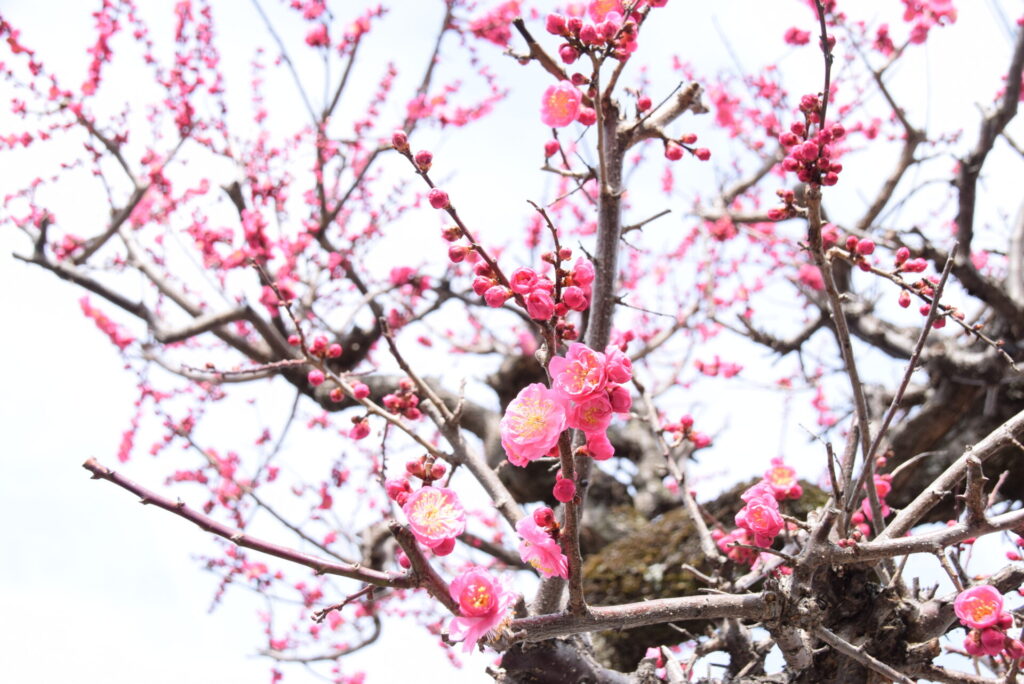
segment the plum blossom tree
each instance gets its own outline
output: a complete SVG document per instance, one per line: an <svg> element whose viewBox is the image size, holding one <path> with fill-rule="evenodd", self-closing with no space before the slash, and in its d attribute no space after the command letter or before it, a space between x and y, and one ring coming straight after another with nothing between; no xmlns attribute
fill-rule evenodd
<svg viewBox="0 0 1024 684"><path fill-rule="evenodd" d="M1024 78L1024 17L1004 18L1006 55L971 70L990 87L975 120L933 131L897 73L979 7L934 0L871 3L795 0L786 11L758 6L758 36L785 56L759 70L709 71L695 42L667 55L664 44L701 15L680 0L601 0L560 3L438 1L432 9L302 1L251 4L268 46L249 55L249 81L235 84L213 3L181 0L158 22L129 0L102 0L94 14L84 78L48 67L48 45L30 45L13 21L0 17L6 53L0 67L16 124L0 138L8 163L39 153L53 166L5 192L3 228L25 234L17 257L81 290L81 306L138 380L138 399L116 458L126 469L145 450L167 462L167 482L142 484L92 458L87 471L222 539L221 552L204 560L228 588L247 587L293 609L293 621L263 616L274 682L286 676L286 663L322 664L332 682L363 681L344 656L371 646L393 620L417 620L459 664L458 650L491 649L501 657L487 672L498 682L980 682L1017 681L1024 658L1017 617L1004 601L1021 589L1024 479L1024 212L1018 184L1023 153L1015 123ZM539 185L519 177L473 186L443 143L493 125L489 149L472 150L480 168L501 171L503 155L528 154L541 165ZM973 541L991 535L1010 545L1006 561L980 578L971 570ZM798 436L774 456L765 447L768 407ZM706 483L708 465L750 454L721 494ZM290 396L283 419L250 426L244 405L274 406ZM67 196L81 186L108 211L102 226ZM416 36L408 53L382 65L366 53L396 44L399 36ZM947 591L907 563L921 555L936 559ZM145 75L127 97L115 87L130 66ZM529 117L501 118L519 98L529 102ZM423 42L425 18L434 9L436 32Z"/></svg>

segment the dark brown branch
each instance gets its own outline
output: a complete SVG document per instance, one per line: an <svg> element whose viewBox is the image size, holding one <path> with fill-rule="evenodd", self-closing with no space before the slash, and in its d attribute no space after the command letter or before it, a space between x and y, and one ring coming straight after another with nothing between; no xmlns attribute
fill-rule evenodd
<svg viewBox="0 0 1024 684"><path fill-rule="evenodd" d="M392 520L388 524L388 529L398 542L409 559L415 579L416 585L427 590L431 596L456 615L460 614L458 603L452 598L447 584L430 564L424 555L412 533L406 528L396 521Z"/></svg>
<svg viewBox="0 0 1024 684"><path fill-rule="evenodd" d="M841 653L861 663L870 669L880 674L887 679L904 684L915 684L914 680L867 653L864 649L856 647L829 630L820 624L815 630L814 634Z"/></svg>
<svg viewBox="0 0 1024 684"><path fill-rule="evenodd" d="M179 516L206 531L226 539L239 546L264 553L311 568L318 574L336 575L353 579L369 584L387 587L408 588L416 585L408 575L382 572L352 564L334 562L259 539L217 521L188 507L181 501L172 501L155 493L120 475L90 458L82 466L93 474L93 479L104 479L136 495L144 505L153 505Z"/></svg>
<svg viewBox="0 0 1024 684"><path fill-rule="evenodd" d="M605 607L590 607L588 614L580 615L562 613L516 619L510 624L511 635L499 640L496 648L503 649L517 642L533 642L561 636L601 630L624 629L670 622L724 618L759 620L769 619L775 613L780 597L771 591L757 594L735 595L721 594L662 599Z"/></svg>
<svg viewBox="0 0 1024 684"><path fill-rule="evenodd" d="M1024 411L1021 411L993 431L980 442L967 450L958 460L951 465L893 519L879 535L879 539L891 539L900 537L905 534L936 504L945 496L954 490L965 474L969 457L975 457L982 462L1007 448L1013 446L1019 447L1019 441L1024 435Z"/></svg>

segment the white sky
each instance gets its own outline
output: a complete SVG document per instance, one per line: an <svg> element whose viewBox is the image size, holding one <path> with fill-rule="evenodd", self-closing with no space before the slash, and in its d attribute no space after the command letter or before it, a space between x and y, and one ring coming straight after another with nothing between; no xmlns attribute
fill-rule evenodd
<svg viewBox="0 0 1024 684"><path fill-rule="evenodd" d="M0 681L31 684L62 681L128 683L268 681L269 661L251 656L263 642L256 597L236 589L211 616L206 613L218 580L200 570L191 555L213 551L214 546L193 526L159 510L139 507L130 495L106 483L91 481L79 466L90 455L115 466L117 446L131 416L135 389L112 346L81 313L76 301L81 293L37 268L26 267L8 254L29 249L21 238L3 230L0 234L0 320L8 322L0 343L0 424L5 436L0 463ZM504 191L536 167L538 155L517 139L524 134L539 145L546 133L532 118L540 80L519 80L509 102L500 107L493 122L448 134L434 152L460 160L450 187L466 197L480 197L466 209L479 223L521 210L526 196ZM975 63L1005 64L1006 43L986 8L978 7L929 47L923 72L908 71L903 92L911 102L930 102L954 83L959 96L932 105L929 120L940 129L942 119L965 122L968 140L974 140L975 101L984 101L997 85L972 76ZM82 68L83 34L93 3L65 1L42 3L0 1L0 11L46 59ZM396 672L418 675L421 681L482 681L481 667L471 665L461 674L453 673L431 639L414 628L390 624L379 647L353 658L350 666L367 668L370 683L396 681ZM677 39L649 44L652 65L658 50L683 53L708 72L729 62L723 46L691 4L674 0L674 6L688 5L685 22L680 11L653 28ZM734 19L751 15L762 3L747 1L718 3L718 19L743 54L763 39L764 23ZM268 45L246 1L216 2L222 36L242 36ZM715 454L729 454L732 480L754 473L747 430L744 435L724 436ZM136 457L125 471L131 478L158 489L169 468L142 455ZM247 51L222 49L227 62L242 70L238 84L247 83ZM5 192L21 179L12 167L0 168L0 185ZM320 681L295 667L286 671L286 682ZM418 36L408 36L368 58L377 60L398 44L416 46ZM805 12L784 6L793 19L778 18L779 34ZM493 150L490 163L482 163L475 150ZM0 84L0 105L7 107L6 84ZM283 80L275 96L291 97ZM817 71L805 90L817 90ZM974 60L963 58L966 43Z"/></svg>

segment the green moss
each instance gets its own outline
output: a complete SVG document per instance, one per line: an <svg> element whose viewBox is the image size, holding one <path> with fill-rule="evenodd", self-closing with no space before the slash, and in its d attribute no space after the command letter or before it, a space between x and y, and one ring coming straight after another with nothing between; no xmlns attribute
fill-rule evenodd
<svg viewBox="0 0 1024 684"><path fill-rule="evenodd" d="M590 605L614 605L653 599L684 596L696 594L703 583L682 568L686 564L705 572L709 572L694 525L684 509L677 508L645 524L586 558L583 567L585 597ZM600 656L610 668L632 670L648 646L679 643L685 637L676 629L664 624L620 632L604 632L596 640ZM740 495L757 480L739 484L706 505L707 511L725 526L731 528L734 515L743 505ZM825 503L827 494L810 483L803 482L804 496L799 500L784 504L788 513L802 519L810 511ZM682 626L692 633L700 633L706 625L692 622Z"/></svg>

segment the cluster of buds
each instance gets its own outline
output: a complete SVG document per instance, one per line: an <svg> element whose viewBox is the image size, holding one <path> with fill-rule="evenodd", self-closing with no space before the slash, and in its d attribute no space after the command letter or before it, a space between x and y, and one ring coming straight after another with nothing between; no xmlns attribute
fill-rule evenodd
<svg viewBox="0 0 1024 684"><path fill-rule="evenodd" d="M367 416L353 416L351 420L353 424L348 433L349 437L354 440L360 440L366 438L370 433L370 426Z"/></svg>
<svg viewBox="0 0 1024 684"><path fill-rule="evenodd" d="M388 497L400 506L404 506L413 490L410 482L406 477L389 479L385 481L385 490Z"/></svg>
<svg viewBox="0 0 1024 684"><path fill-rule="evenodd" d="M623 16L624 8L621 0L606 0L591 3L588 12L591 21L587 21L582 17L551 14L546 17L546 29L550 34L566 39L557 52L565 64L572 64L583 54L607 55L624 62L637 48L638 26L644 16L637 7L627 18ZM647 3L654 6L665 5L665 0Z"/></svg>
<svg viewBox="0 0 1024 684"><path fill-rule="evenodd" d="M412 155L407 135L404 130L399 129L393 132L391 139L391 147L411 161L419 173L425 177L432 165L432 153L426 150L421 150ZM431 206L436 209L447 209L450 204L449 195L443 190L433 186L428 193L428 200Z"/></svg>
<svg viewBox="0 0 1024 684"><path fill-rule="evenodd" d="M434 481L442 478L445 474L447 470L446 466L442 463L436 462L433 456L429 455L425 455L415 459L411 460L406 463L406 471L410 476L415 477L423 481L423 486L430 486Z"/></svg>
<svg viewBox="0 0 1024 684"><path fill-rule="evenodd" d="M463 244L459 242L464 235L462 229L457 225L452 225L442 229L441 235L445 241L451 243L448 249L448 257L450 262L455 263L460 263L467 260L472 263L478 260L479 256L471 244Z"/></svg>
<svg viewBox="0 0 1024 684"><path fill-rule="evenodd" d="M776 191L777 195L783 203L783 207L776 207L770 208L767 212L767 219L774 221L780 221L796 217L799 213L799 209L796 205L796 200L794 191L781 189Z"/></svg>
<svg viewBox="0 0 1024 684"><path fill-rule="evenodd" d="M323 335L316 335L307 350L312 355L321 358L337 358L341 356L343 350L340 344L336 343L329 343L327 337ZM295 343L299 342L298 336L293 336L289 338L290 343L294 337Z"/></svg>
<svg viewBox="0 0 1024 684"><path fill-rule="evenodd" d="M990 585L978 585L960 592L954 602L954 610L962 625L969 629L964 642L964 648L969 655L976 657L1005 655L1008 659L1017 660L1024 658L1024 646L1019 639L1013 639L1005 632L1014 625L1012 614L1003 610L1003 598L999 590Z"/></svg>
<svg viewBox="0 0 1024 684"><path fill-rule="evenodd" d="M922 258L917 258L911 259L909 250L906 246L898 248L895 254L895 260L896 272L902 271L916 273L924 272L927 268L928 264L926 260Z"/></svg>
<svg viewBox="0 0 1024 684"><path fill-rule="evenodd" d="M488 264L479 262L474 268L475 278L473 284L473 291L483 297L488 306L497 308L516 295L521 296L528 314L533 320L548 321L554 316L564 317L571 311L584 311L590 306L591 286L595 276L593 266L587 259L579 258L571 269L562 268L561 263L570 259L572 254L571 249L563 248L555 252L549 252L542 255L543 260L554 265L557 282L539 274L532 268L522 267L515 270L510 276L507 287L501 283ZM575 339L575 328L560 321L562 339Z"/></svg>
<svg viewBox="0 0 1024 684"><path fill-rule="evenodd" d="M558 540L561 532L560 526L555 517L553 510L548 507L542 507L535 510L532 515L533 519L537 526L541 528L546 532L556 541Z"/></svg>
<svg viewBox="0 0 1024 684"><path fill-rule="evenodd" d="M851 515L851 522L855 525L855 529L851 531L851 540L855 542L870 535L870 527L868 523L873 517L869 498L865 497L861 502L860 510ZM891 513L891 509L886 503L885 499L892 489L892 474L877 475L873 477L873 482L880 506L882 516L886 517Z"/></svg>
<svg viewBox="0 0 1024 684"><path fill-rule="evenodd" d="M699 449L707 447L712 444L712 440L710 436L704 433L693 430L694 421L693 417L688 414L682 417L678 422L672 422L664 424L662 428L665 432L669 433L674 436L673 446L679 445L683 440L687 440L691 442L694 449Z"/></svg>
<svg viewBox="0 0 1024 684"><path fill-rule="evenodd" d="M664 156L670 161L677 161L683 157L684 152L688 152L701 161L706 161L710 159L711 153L708 148L697 148L693 147L698 138L696 134L692 133L687 133L676 140L664 140Z"/></svg>
<svg viewBox="0 0 1024 684"><path fill-rule="evenodd" d="M418 408L419 398L413 391L414 385L412 381L404 377L400 382L397 392L386 394L382 399L382 403L389 412L395 414L400 414L410 420L417 420L423 415Z"/></svg>
<svg viewBox="0 0 1024 684"><path fill-rule="evenodd" d="M795 172L800 181L814 185L834 186L838 181L838 175L842 170L842 165L831 160L833 153L831 144L845 135L845 130L841 124L835 124L823 130L820 125L820 116L821 102L819 97L814 95L806 95L801 98L800 108L805 120L794 122L788 131L780 135L779 142L788 152L782 163L783 169L790 172ZM816 133L811 133L813 128L817 128Z"/></svg>

